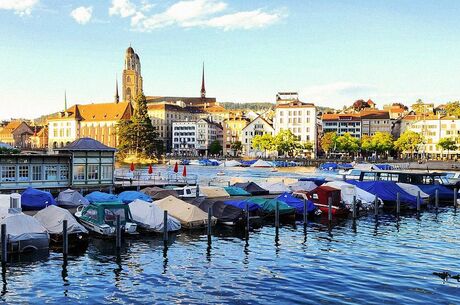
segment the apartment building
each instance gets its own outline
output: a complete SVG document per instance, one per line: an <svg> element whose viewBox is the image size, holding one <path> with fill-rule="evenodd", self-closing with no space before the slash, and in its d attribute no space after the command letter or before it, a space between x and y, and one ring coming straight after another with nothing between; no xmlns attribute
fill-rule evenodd
<svg viewBox="0 0 460 305"><path fill-rule="evenodd" d="M242 136L241 134L243 150L243 155L253 157L266 157L266 154L270 154L272 152L268 152L262 151L257 149L252 146L252 141L255 136L259 135L261 136L265 134L275 135L275 130L273 127L271 122L265 119L261 116L258 116L257 118L247 124L242 130Z"/></svg>

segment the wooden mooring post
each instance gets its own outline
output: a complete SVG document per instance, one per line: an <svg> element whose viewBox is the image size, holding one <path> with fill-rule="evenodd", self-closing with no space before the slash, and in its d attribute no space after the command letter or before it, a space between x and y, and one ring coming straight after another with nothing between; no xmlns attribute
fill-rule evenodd
<svg viewBox="0 0 460 305"><path fill-rule="evenodd" d="M121 226L120 215L116 215L116 229L115 227L116 235L116 247L118 251L121 247L121 238L122 232Z"/></svg>
<svg viewBox="0 0 460 305"><path fill-rule="evenodd" d="M328 200L328 221L331 222L332 222L332 197L329 197Z"/></svg>
<svg viewBox="0 0 460 305"><path fill-rule="evenodd" d="M1 252L2 250L1 255L2 263L6 263L7 261L7 250L8 244L7 235L7 231L6 224L2 224L1 227Z"/></svg>
<svg viewBox="0 0 460 305"><path fill-rule="evenodd" d="M63 254L65 258L68 254L69 245L68 244L68 220L63 220L63 231L62 235L63 241Z"/></svg>
<svg viewBox="0 0 460 305"><path fill-rule="evenodd" d="M353 220L356 220L357 215L356 204L356 195L353 196L352 209L352 216Z"/></svg>
<svg viewBox="0 0 460 305"><path fill-rule="evenodd" d="M167 242L168 240L168 213L166 209L164 212L163 229L163 241Z"/></svg>
<svg viewBox="0 0 460 305"><path fill-rule="evenodd" d="M400 194L401 193L397 192L396 201L396 212L399 217L400 214Z"/></svg>

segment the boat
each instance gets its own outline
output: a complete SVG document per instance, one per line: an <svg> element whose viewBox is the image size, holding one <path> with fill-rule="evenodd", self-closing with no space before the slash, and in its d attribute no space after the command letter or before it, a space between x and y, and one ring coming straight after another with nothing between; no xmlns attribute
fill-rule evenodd
<svg viewBox="0 0 460 305"><path fill-rule="evenodd" d="M338 173L340 177L346 176L346 179L359 179L360 176L362 172L366 171L367 172L371 172L376 170L380 170L376 165L368 163L357 163L359 164L354 164L352 168L341 170L340 169Z"/></svg>
<svg viewBox="0 0 460 305"><path fill-rule="evenodd" d="M45 250L49 250L49 235L46 229L34 218L21 212L10 212L4 216L0 221L0 225L5 224L7 228L7 241L8 253L24 253Z"/></svg>
<svg viewBox="0 0 460 305"><path fill-rule="evenodd" d="M347 180L347 182L356 186L361 189L373 194L379 198L384 202L384 209L394 209L396 206L397 197L397 193L401 194L400 195L400 205L401 209L416 209L417 205L417 197L410 194L405 191L394 182L392 181L367 181Z"/></svg>
<svg viewBox="0 0 460 305"><path fill-rule="evenodd" d="M119 199L117 195L102 192L98 191L94 191L86 195L85 197L90 203L103 202L110 202L119 201Z"/></svg>
<svg viewBox="0 0 460 305"><path fill-rule="evenodd" d="M129 234L136 234L137 225L132 221L132 217L128 205L123 204L121 201L113 201L103 202L97 201L83 208L78 208L75 214L76 218L90 231L101 237L115 237L116 233L116 216L120 214L120 224L122 227L122 232Z"/></svg>
<svg viewBox="0 0 460 305"><path fill-rule="evenodd" d="M280 200L275 198L271 199L258 197L254 198L250 198L245 201L257 204L260 208L259 211L263 217L271 217L275 216L276 207L278 204L278 209L280 218L287 219L295 219L295 209L284 202Z"/></svg>
<svg viewBox="0 0 460 305"><path fill-rule="evenodd" d="M29 187L21 195L21 207L23 211L39 210L44 208L50 205L56 205L54 198L49 192L39 190Z"/></svg>
<svg viewBox="0 0 460 305"><path fill-rule="evenodd" d="M66 209L56 206L49 206L37 212L33 217L40 222L41 225L46 228L46 230L50 236L50 241L52 246L58 248L62 248L63 242L63 221L67 219L67 228L69 249L73 249L78 250L87 246L89 233L87 229L77 221L73 215Z"/></svg>
<svg viewBox="0 0 460 305"><path fill-rule="evenodd" d="M182 160L181 160L180 164L183 165L190 165L190 160L184 159Z"/></svg>
<svg viewBox="0 0 460 305"><path fill-rule="evenodd" d="M215 174L218 176L225 176L226 175L224 171L220 171Z"/></svg>
<svg viewBox="0 0 460 305"><path fill-rule="evenodd" d="M325 171L334 171L338 169L338 164L336 163L331 162L328 162L321 164L319 167L320 170Z"/></svg>
<svg viewBox="0 0 460 305"><path fill-rule="evenodd" d="M271 168L273 165L269 162L266 161L262 159L260 159L258 160L251 165L250 166L250 167L257 168Z"/></svg>
<svg viewBox="0 0 460 305"><path fill-rule="evenodd" d="M278 172L278 168L277 170L276 166L273 166L270 171L271 172Z"/></svg>
<svg viewBox="0 0 460 305"><path fill-rule="evenodd" d="M88 205L89 201L82 195L77 191L72 189L68 189L59 193L57 199L56 197L56 202L59 207L68 208L75 208L82 205Z"/></svg>
<svg viewBox="0 0 460 305"><path fill-rule="evenodd" d="M435 202L436 190L438 191L439 204L446 204L453 205L454 195L454 190L443 185L435 184L433 185L416 185L422 192L427 194L430 198L430 202ZM457 194L457 198L460 198L460 194Z"/></svg>
<svg viewBox="0 0 460 305"><path fill-rule="evenodd" d="M297 182L287 185L291 192L300 191L306 191L308 192L313 190L317 188L319 186L312 181L297 181Z"/></svg>
<svg viewBox="0 0 460 305"><path fill-rule="evenodd" d="M304 213L304 205L306 202L307 213L309 217L313 217L321 215L322 211L316 207L314 203L310 200L304 199L298 199L300 198L294 196L290 193L286 192L277 197L277 199L283 202L284 202L291 207L294 208L297 215L303 215Z"/></svg>
<svg viewBox="0 0 460 305"><path fill-rule="evenodd" d="M233 206L241 209L244 210L248 209L252 215L256 214L260 209L260 206L254 202L248 201L244 199L245 200L227 200L223 201L224 204Z"/></svg>
<svg viewBox="0 0 460 305"><path fill-rule="evenodd" d="M144 201L140 199L137 199L128 204L129 206L133 221L138 225L139 230L149 232L158 232L156 233L164 232L164 210L159 207L156 203ZM168 232L181 230L181 226L180 221L170 215L168 215L166 226Z"/></svg>
<svg viewBox="0 0 460 305"><path fill-rule="evenodd" d="M183 228L191 229L207 227L208 225L208 216L207 212L203 211L196 206L188 203L180 199L173 196L169 196L165 198L154 202L162 209L168 211L168 215L170 215L179 220ZM211 226L215 225L217 221L216 217L211 217Z"/></svg>
<svg viewBox="0 0 460 305"><path fill-rule="evenodd" d="M239 162L235 160L231 160L227 161L227 160L223 162L218 166L223 167L240 167L242 164Z"/></svg>
<svg viewBox="0 0 460 305"><path fill-rule="evenodd" d="M265 195L269 195L269 191L262 188L257 184L253 182L244 182L242 183L235 183L233 186L240 188L241 188L252 195L250 196L258 196Z"/></svg>
<svg viewBox="0 0 460 305"><path fill-rule="evenodd" d="M245 217L246 213L243 209L230 205L225 204L224 201L201 200L193 203L194 204L204 211L208 211L211 207L212 216L216 218L219 223L226 225L233 226L240 225L244 225Z"/></svg>
<svg viewBox="0 0 460 305"><path fill-rule="evenodd" d="M398 186L411 195L417 197L420 193L420 196L424 203L428 204L430 201L430 195L422 191L421 188L416 185L414 185L406 183L398 183L400 182L396 183ZM453 192L451 190L451 192L453 196Z"/></svg>
<svg viewBox="0 0 460 305"><path fill-rule="evenodd" d="M123 203L128 204L131 202L132 202L137 199L143 200L144 201L151 202L153 201L151 197L148 195L142 192L132 191L124 191L119 194L118 195L119 201L120 199Z"/></svg>
<svg viewBox="0 0 460 305"><path fill-rule="evenodd" d="M363 170L360 174L358 180L361 181L391 181L401 183L406 183L416 185L433 185L438 184L446 186L452 188L456 186L449 182L446 177L447 173L437 172L432 172L412 171L406 170L402 171L398 170L370 170L372 171Z"/></svg>
<svg viewBox="0 0 460 305"><path fill-rule="evenodd" d="M146 194L152 198L153 200L157 200L165 198L172 195L173 196L178 197L178 193L175 190L165 189L158 187L148 187L143 189L142 188L141 192Z"/></svg>
<svg viewBox="0 0 460 305"><path fill-rule="evenodd" d="M317 207L321 210L323 215L328 215L329 211L329 198L333 199L332 200L331 211L333 217L346 217L350 211L341 199L341 190L329 186L321 185L312 191L305 194L307 199L312 200L316 207ZM300 196L302 192L294 192L294 194L299 194Z"/></svg>
<svg viewBox="0 0 460 305"><path fill-rule="evenodd" d="M197 191L197 186L185 186L183 187L175 187L171 190L174 190L177 194L178 197L183 198L193 198L197 197ZM199 191L200 192L198 195L200 196L204 195Z"/></svg>
<svg viewBox="0 0 460 305"><path fill-rule="evenodd" d="M282 194L287 192L288 193L292 192L291 189L287 187L284 183L280 181L281 182L259 182L258 185L262 188L269 191L269 194Z"/></svg>
<svg viewBox="0 0 460 305"><path fill-rule="evenodd" d="M224 187L225 191L231 196L250 196L251 194L243 189L235 186L227 186L229 187Z"/></svg>
<svg viewBox="0 0 460 305"><path fill-rule="evenodd" d="M200 187L200 193L202 193L202 195L208 198L217 198L230 197L229 193L222 187L212 186L202 186L204 187Z"/></svg>
<svg viewBox="0 0 460 305"><path fill-rule="evenodd" d="M369 210L374 208L375 195L372 194L355 186L355 185L348 183L344 181L331 181L333 182L328 182L322 185L327 186L341 190L341 199L351 211L353 207L353 198L356 197L357 211L364 211ZM383 205L383 201L379 198L376 199L379 201L379 207Z"/></svg>

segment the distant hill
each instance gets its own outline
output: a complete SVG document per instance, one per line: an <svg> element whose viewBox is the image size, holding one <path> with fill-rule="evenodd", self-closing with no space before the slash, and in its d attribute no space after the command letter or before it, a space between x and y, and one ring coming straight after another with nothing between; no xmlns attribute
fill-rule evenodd
<svg viewBox="0 0 460 305"><path fill-rule="evenodd" d="M317 112L320 113L335 113L336 111L336 109L328 107L317 106L316 109L317 107Z"/></svg>
<svg viewBox="0 0 460 305"><path fill-rule="evenodd" d="M271 108L275 105L272 103L259 103L255 102L247 103L246 103L224 102L219 104L228 110L245 109L256 111L266 110Z"/></svg>

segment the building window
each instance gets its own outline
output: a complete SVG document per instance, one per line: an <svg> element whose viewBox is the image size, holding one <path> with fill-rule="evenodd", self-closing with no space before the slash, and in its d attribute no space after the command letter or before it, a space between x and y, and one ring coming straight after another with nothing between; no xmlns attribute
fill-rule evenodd
<svg viewBox="0 0 460 305"><path fill-rule="evenodd" d="M65 165L61 165L60 168L60 180L68 180L69 178L69 166Z"/></svg>
<svg viewBox="0 0 460 305"><path fill-rule="evenodd" d="M1 169L1 181L15 181L16 179L16 166L2 166Z"/></svg>
<svg viewBox="0 0 460 305"><path fill-rule="evenodd" d="M88 165L87 168L87 179L90 180L95 180L99 179L98 170L98 165Z"/></svg>
<svg viewBox="0 0 460 305"><path fill-rule="evenodd" d="M42 166L40 165L32 165L32 179L33 181L37 181L42 180Z"/></svg>
<svg viewBox="0 0 460 305"><path fill-rule="evenodd" d="M112 165L102 165L101 168L101 179L104 180L112 180L113 172Z"/></svg>
<svg viewBox="0 0 460 305"><path fill-rule="evenodd" d="M46 165L45 168L45 180L57 180L58 175L57 174L57 166L55 165Z"/></svg>
<svg viewBox="0 0 460 305"><path fill-rule="evenodd" d="M75 165L73 169L73 179L76 180L85 180L85 166L83 165Z"/></svg>
<svg viewBox="0 0 460 305"><path fill-rule="evenodd" d="M29 181L29 166L27 165L20 165L18 168L18 181Z"/></svg>

